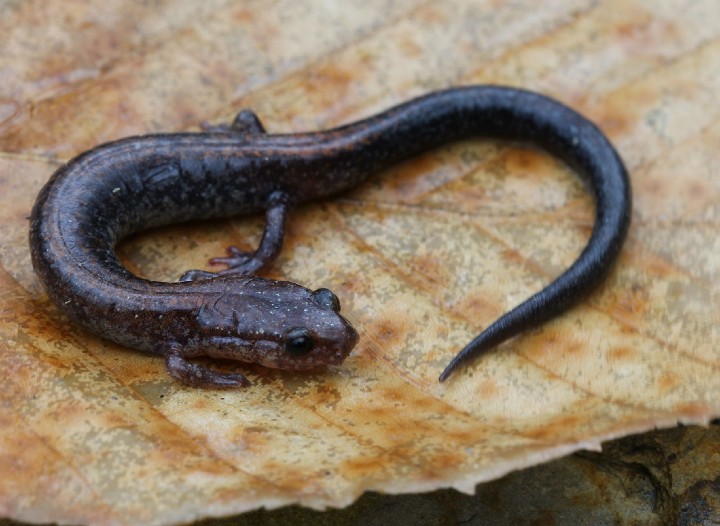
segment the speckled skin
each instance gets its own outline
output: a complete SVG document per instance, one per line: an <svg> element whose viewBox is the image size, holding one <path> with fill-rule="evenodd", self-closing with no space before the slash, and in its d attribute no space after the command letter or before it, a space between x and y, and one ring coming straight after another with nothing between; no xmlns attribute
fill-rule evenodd
<svg viewBox="0 0 720 526"><path fill-rule="evenodd" d="M627 173L615 150L597 127L577 113L552 99L528 91L492 86L474 86L437 92L408 102L362 121L323 132L278 135L266 134L252 112L241 112L232 126L212 129L208 132L137 136L101 145L73 159L54 174L38 196L31 218L30 239L33 265L51 299L75 321L99 335L128 346L163 355L171 375L193 386L235 386L249 383L242 375L223 374L193 365L185 359L202 354L292 369L342 362L357 342L357 333L340 314L336 298L324 289L314 292L292 283L267 280L251 275L273 259L281 246L285 214L289 205L334 195L358 184L376 171L439 145L475 136L535 144L567 162L588 184L596 200L596 222L587 246L572 266L546 288L500 318L463 349L440 376L442 381L463 361L561 313L593 290L604 278L620 251L630 220L631 194ZM183 221L267 211L270 225L256 254L233 253L218 260L231 266L218 274L191 270L180 283L162 283L137 278L120 264L113 250L118 240L137 230ZM304 338L294 349L288 346L288 330L304 328L310 344Z"/></svg>

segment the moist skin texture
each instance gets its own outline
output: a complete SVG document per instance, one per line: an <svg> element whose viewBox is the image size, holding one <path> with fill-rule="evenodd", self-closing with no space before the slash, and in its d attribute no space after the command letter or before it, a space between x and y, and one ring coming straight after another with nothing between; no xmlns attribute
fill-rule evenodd
<svg viewBox="0 0 720 526"><path fill-rule="evenodd" d="M273 261L281 249L287 215L291 205L336 194L355 186L379 170L443 144L474 137L530 143L564 160L586 183L596 201L595 225L587 245L575 262L553 282L486 328L452 360L439 377L442 382L460 365L508 339L553 318L585 297L603 281L621 249L630 222L631 192L627 172L615 150L597 126L563 104L536 93L499 86L473 86L440 91L409 101L370 118L322 132L268 135L254 113L243 109L229 126L210 127L203 132L138 136L108 143L81 154L56 171L39 194L31 215L30 242L33 265L52 301L78 324L116 343L164 356L169 373L184 383L200 387L234 387L250 383L239 373L223 373L192 363L187 359L203 355L287 369L304 369L342 362L358 341L358 334L341 314L338 298L326 288L312 291L296 284L254 276ZM249 253L229 246L227 256L210 260L228 267L218 272L189 270L175 284L139 279L122 266L113 251L117 241L138 230L184 221L262 212L268 221L259 248Z"/></svg>

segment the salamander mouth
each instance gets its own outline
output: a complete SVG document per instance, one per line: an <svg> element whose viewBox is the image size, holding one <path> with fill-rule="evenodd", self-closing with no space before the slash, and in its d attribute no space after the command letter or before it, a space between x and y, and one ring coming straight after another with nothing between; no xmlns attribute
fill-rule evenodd
<svg viewBox="0 0 720 526"><path fill-rule="evenodd" d="M347 354L340 351L331 354L327 354L320 352L313 356L307 356L300 359L287 356L269 356L267 360L259 359L258 362L262 365L273 368L298 371L317 369L329 366L337 366L342 364L347 356Z"/></svg>
<svg viewBox="0 0 720 526"><path fill-rule="evenodd" d="M308 370L320 368L327 366L337 366L342 364L354 346L356 339L351 337L348 345L344 345L334 349L322 348L316 348L304 356L293 356L286 351L284 343L271 340L260 339L255 341L229 337L214 337L206 352L211 357L228 359L250 363L256 363L265 367L288 370Z"/></svg>
<svg viewBox="0 0 720 526"><path fill-rule="evenodd" d="M297 367L296 370L305 370L328 366L337 366L342 364L347 356L347 354L337 350L335 353L329 355L320 353L316 356L312 357L312 359L308 359L306 363L296 362Z"/></svg>

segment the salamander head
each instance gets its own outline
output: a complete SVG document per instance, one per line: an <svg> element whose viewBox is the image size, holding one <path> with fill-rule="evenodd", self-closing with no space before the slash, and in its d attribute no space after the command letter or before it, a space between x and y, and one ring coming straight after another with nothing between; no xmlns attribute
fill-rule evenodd
<svg viewBox="0 0 720 526"><path fill-rule="evenodd" d="M214 357L231 359L255 363L274 368L298 370L342 363L358 341L358 333L340 313L340 305L337 298L331 291L323 288L313 291L292 283L267 280L260 278L246 278L241 287L226 286L219 296L216 295L199 310L197 317L199 325L200 337L193 346L201 347L202 353ZM230 285L237 280L227 279L223 281Z"/></svg>

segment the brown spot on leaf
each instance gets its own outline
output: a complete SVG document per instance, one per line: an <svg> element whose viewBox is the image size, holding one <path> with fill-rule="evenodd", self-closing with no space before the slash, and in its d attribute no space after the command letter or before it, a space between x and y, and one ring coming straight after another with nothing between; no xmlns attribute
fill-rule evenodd
<svg viewBox="0 0 720 526"><path fill-rule="evenodd" d="M524 173L537 174L546 172L549 160L548 155L542 151L530 148L514 148L511 150L506 150L504 157L507 171L515 176L519 173Z"/></svg>
<svg viewBox="0 0 720 526"><path fill-rule="evenodd" d="M619 361L627 361L635 358L637 353L633 350L626 347L617 347L608 351L608 362Z"/></svg>
<svg viewBox="0 0 720 526"><path fill-rule="evenodd" d="M658 380L658 387L662 392L666 392L670 391L674 389L679 385L680 381L677 375L671 372L665 372Z"/></svg>
<svg viewBox="0 0 720 526"><path fill-rule="evenodd" d="M635 323L641 320L646 313L649 306L649 292L645 287L636 283L627 288L620 290L612 305L616 314L624 319Z"/></svg>
<svg viewBox="0 0 720 526"><path fill-rule="evenodd" d="M526 261L522 254L516 250L510 248L502 249L501 255L504 261L511 265L522 265L526 263Z"/></svg>
<svg viewBox="0 0 720 526"><path fill-rule="evenodd" d="M447 268L447 264L441 261L435 256L431 254L414 256L411 261L410 265L425 278L432 280L436 286L445 287L449 279L448 273L452 271Z"/></svg>
<svg viewBox="0 0 720 526"><path fill-rule="evenodd" d="M379 320L377 324L374 325L372 334L373 334L375 340L382 344L384 347L389 346L399 341L402 336L402 332L398 323L390 320L384 319L386 320Z"/></svg>
<svg viewBox="0 0 720 526"><path fill-rule="evenodd" d="M554 418L546 422L541 426L532 430L528 433L522 433L527 437L542 441L553 440L559 434L565 430L576 429L586 421L586 418L580 415L570 414L565 414Z"/></svg>
<svg viewBox="0 0 720 526"><path fill-rule="evenodd" d="M496 381L492 379L487 379L482 381L477 388L476 392L479 398L484 399L490 399L496 397L499 393Z"/></svg>

